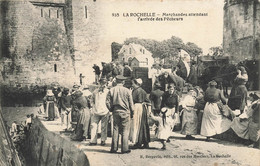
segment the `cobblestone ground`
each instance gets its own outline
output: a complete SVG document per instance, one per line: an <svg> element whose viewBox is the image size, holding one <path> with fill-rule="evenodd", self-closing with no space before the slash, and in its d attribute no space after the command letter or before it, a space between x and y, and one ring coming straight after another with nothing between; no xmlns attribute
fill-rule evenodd
<svg viewBox="0 0 260 166"><path fill-rule="evenodd" d="M105 146L101 146L99 141L97 146L89 146L89 138L85 141L79 142L74 142L76 147L82 149L87 156L91 165L96 166L112 166L117 165L142 166L146 165L155 166L167 166L175 165L178 166L187 166L191 165L206 166L219 166L224 165L233 166L260 166L260 160L259 158L260 154L260 150L252 148L246 146L225 141L216 139L213 139L209 142L205 142L205 138L198 135L195 140L185 140L184 138L185 136L180 134L177 132L172 132L171 141L170 143L167 143L167 150L161 150L162 144L156 140L154 136L154 131L151 131L152 142L150 144L150 149L137 149L133 150L128 154L120 154L120 148L117 154L113 154L109 153L110 148L111 144L111 137L108 137L107 141ZM60 124L60 120L58 119L55 121L43 121L43 123L47 129L60 135L66 139L70 139L69 137L69 133L64 133ZM20 108L19 112L23 112Z"/></svg>
<svg viewBox="0 0 260 166"><path fill-rule="evenodd" d="M108 137L105 147L100 145L100 139L97 146L89 146L89 138L85 141L79 142L72 142L76 143L76 147L82 149L87 156L91 165L96 166L111 166L118 165L141 166L145 165L156 166L167 166L171 165L184 166L194 165L203 166L212 166L231 165L238 166L236 165L247 166L260 166L260 161L259 157L260 153L260 150L252 148L246 146L225 141L216 139L212 139L210 142L206 142L204 137L197 135L195 140L185 140L185 136L180 134L177 132L172 132L171 141L170 143L167 143L167 150L161 150L162 144L156 140L154 135L154 131L151 131L152 142L150 144L150 149L137 149L133 150L128 154L120 154L120 148L117 154L113 154L109 153L110 148L111 144L111 137ZM54 122L48 122L43 122L48 129L56 132L60 132L61 136L69 140L69 134L67 133L61 132L61 128L58 121ZM132 145L130 142L130 146Z"/></svg>

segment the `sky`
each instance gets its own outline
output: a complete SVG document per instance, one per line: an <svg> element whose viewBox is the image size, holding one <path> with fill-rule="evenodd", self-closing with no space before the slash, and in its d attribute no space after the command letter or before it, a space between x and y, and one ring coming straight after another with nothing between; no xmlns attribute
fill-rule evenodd
<svg viewBox="0 0 260 166"><path fill-rule="evenodd" d="M184 43L193 42L203 49L203 54L207 54L209 52L209 48L215 46L219 46L222 44L223 36L223 12L224 0L143 0L139 1L135 0L100 0L96 2L102 3L101 7L102 13L102 19L105 26L104 34L102 37L104 42L109 43L115 42L122 43L126 38L135 37L146 39L154 39L160 41L168 39L172 36L176 36L182 39ZM209 16L184 16L182 21L137 21L137 17L124 17L122 13L155 13L157 17L162 17L162 13L207 13ZM113 17L112 13L119 13L119 17ZM181 17L173 17L177 19Z"/></svg>

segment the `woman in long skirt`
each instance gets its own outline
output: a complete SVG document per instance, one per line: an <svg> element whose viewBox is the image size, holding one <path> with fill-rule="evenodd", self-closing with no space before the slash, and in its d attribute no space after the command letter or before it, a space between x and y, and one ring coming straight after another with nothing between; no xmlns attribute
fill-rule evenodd
<svg viewBox="0 0 260 166"><path fill-rule="evenodd" d="M196 102L196 98L197 94L196 93L193 89L189 89L187 96L185 96L182 102L183 109L182 114L183 112L182 121L182 125L181 134L187 135L186 136L186 138L189 139L193 139L195 138L190 135L196 135L197 133L198 119L196 111L197 109L194 108Z"/></svg>
<svg viewBox="0 0 260 166"><path fill-rule="evenodd" d="M218 89L216 87L217 83L215 81L211 81L210 83L209 81L209 88L206 90L204 98L207 103L206 103L203 116L201 130L201 135L202 135L207 137L206 141L208 141L210 138L212 136L223 133L229 129L231 125L231 121L222 115L221 110L220 110L218 105L222 105L221 100L225 105L226 101L222 92Z"/></svg>
<svg viewBox="0 0 260 166"><path fill-rule="evenodd" d="M71 139L74 140L78 141L82 141L82 140L87 138L88 137L88 133L90 122L91 113L88 107L88 102L86 98L84 97L82 92L80 91L75 91L72 95L73 99L72 104L73 104L73 108L74 110L79 112L79 116L77 122L77 124L74 135L72 135Z"/></svg>
<svg viewBox="0 0 260 166"><path fill-rule="evenodd" d="M51 121L53 121L55 118L55 112L56 110L55 105L56 99L53 93L52 94L52 90L47 90L47 94L46 95L43 99L43 100L46 105L46 118Z"/></svg>
<svg viewBox="0 0 260 166"><path fill-rule="evenodd" d="M133 148L141 148L143 144L143 148L147 148L149 147L150 137L150 133L149 128L147 114L148 116L148 108L147 103L149 103L149 100L147 96L147 93L140 87L142 83L142 81L141 79L137 79L132 82L134 90L133 90L132 94L133 96L133 100L135 104L135 110L134 115L131 126L130 133L130 140L135 144Z"/></svg>

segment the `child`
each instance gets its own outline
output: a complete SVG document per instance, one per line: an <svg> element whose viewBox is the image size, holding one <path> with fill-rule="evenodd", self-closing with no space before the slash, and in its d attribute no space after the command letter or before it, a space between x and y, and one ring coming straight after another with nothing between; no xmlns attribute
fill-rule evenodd
<svg viewBox="0 0 260 166"><path fill-rule="evenodd" d="M166 140L168 140L171 134L171 133L173 126L172 127L173 122L172 115L170 110L169 112L167 108L162 108L160 113L159 116L154 116L152 112L150 114L151 119L158 122L158 130L156 134L156 136L161 142L163 146L161 149L166 150Z"/></svg>

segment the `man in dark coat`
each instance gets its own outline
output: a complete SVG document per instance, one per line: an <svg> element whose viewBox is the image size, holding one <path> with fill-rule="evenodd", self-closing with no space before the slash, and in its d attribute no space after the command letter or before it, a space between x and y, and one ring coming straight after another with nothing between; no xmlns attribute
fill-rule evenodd
<svg viewBox="0 0 260 166"><path fill-rule="evenodd" d="M94 69L95 75L95 83L98 84L99 79L101 72L99 66L98 67L95 63L94 66L92 68Z"/></svg>
<svg viewBox="0 0 260 166"><path fill-rule="evenodd" d="M159 83L161 84L162 88L163 91L167 91L167 89L168 85L173 83L175 86L177 83L177 81L176 78L173 76L174 75L166 71L161 75L159 77Z"/></svg>
<svg viewBox="0 0 260 166"><path fill-rule="evenodd" d="M185 80L187 79L190 73L190 67L188 61L189 63L189 56L187 55L181 59L177 65L179 69L176 73L178 75L184 79Z"/></svg>
<svg viewBox="0 0 260 166"><path fill-rule="evenodd" d="M130 116L132 119L133 115L133 100L132 96L131 91L123 86L124 84L125 77L124 77L120 75L116 76L117 84L115 87L111 88L107 96L106 101L106 105L109 110L113 113L113 134L111 148L110 153L117 153L118 147L119 135L119 131L120 131L122 139L121 140L121 152L124 153L128 153L132 152L129 149L128 143L130 127Z"/></svg>

